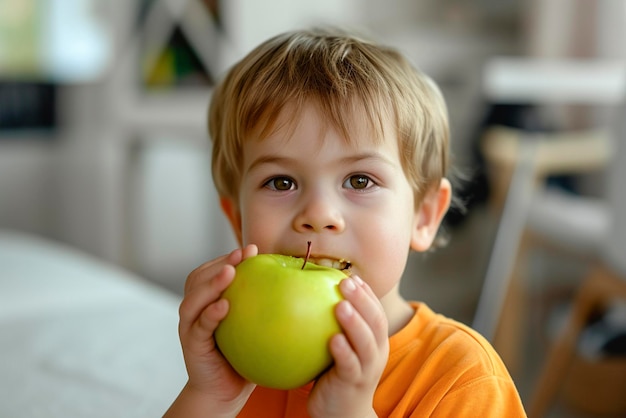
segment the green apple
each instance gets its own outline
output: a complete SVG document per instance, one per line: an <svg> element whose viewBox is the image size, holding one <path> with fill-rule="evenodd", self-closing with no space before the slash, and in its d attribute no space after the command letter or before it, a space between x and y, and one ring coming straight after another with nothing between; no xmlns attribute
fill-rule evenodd
<svg viewBox="0 0 626 418"><path fill-rule="evenodd" d="M231 366L243 377L261 386L279 389L290 389L302 386L310 382L331 365L332 361L328 346L330 337L341 331L334 314L334 306L343 299L338 287L339 282L347 276L343 271L306 262L302 258L273 254L261 254L245 260L236 267L235 279L223 294L230 307L227 316L219 325L215 333L215 337L218 347Z"/></svg>

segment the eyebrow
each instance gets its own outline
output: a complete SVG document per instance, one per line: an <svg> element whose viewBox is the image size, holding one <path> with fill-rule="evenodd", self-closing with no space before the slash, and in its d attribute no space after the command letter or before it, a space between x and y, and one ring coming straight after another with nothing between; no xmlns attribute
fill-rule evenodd
<svg viewBox="0 0 626 418"><path fill-rule="evenodd" d="M343 164L357 162L366 160L370 160L379 161L393 167L397 166L382 154L374 152L367 152L364 153L353 155L342 158L339 162Z"/></svg>
<svg viewBox="0 0 626 418"><path fill-rule="evenodd" d="M250 164L244 172L244 174L254 170L256 167L267 164L286 165L295 165L295 160L288 157L284 157L272 155L265 155L257 158Z"/></svg>
<svg viewBox="0 0 626 418"><path fill-rule="evenodd" d="M372 152L367 152L359 154L346 156L347 157L342 158L335 163L340 164L349 164L369 160L378 161L395 168L396 164L391 161L380 153ZM254 160L250 165L245 172L249 172L253 170L257 167L265 164L288 165L297 165L296 160L289 157L278 156L274 155L262 155Z"/></svg>

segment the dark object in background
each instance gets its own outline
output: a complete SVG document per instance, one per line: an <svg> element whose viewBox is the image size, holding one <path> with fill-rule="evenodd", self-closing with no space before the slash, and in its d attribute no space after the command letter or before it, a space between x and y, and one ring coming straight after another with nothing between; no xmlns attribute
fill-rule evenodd
<svg viewBox="0 0 626 418"><path fill-rule="evenodd" d="M56 101L56 85L51 83L22 81L0 81L0 137L7 132L17 132L34 130L41 131L55 130L57 124Z"/></svg>
<svg viewBox="0 0 626 418"><path fill-rule="evenodd" d="M446 216L444 224L454 227L460 226L468 214L475 206L485 203L488 199L490 193L485 160L480 149L480 143L483 133L491 126L503 126L525 130L529 132L546 132L550 130L544 123L536 106L528 104L496 104L488 103L485 107L484 117L478 124L476 131L471 139L471 162L472 172L467 174L468 179L461 179L456 194L460 201L464 206L466 210L450 210Z"/></svg>
<svg viewBox="0 0 626 418"><path fill-rule="evenodd" d="M579 351L588 358L593 359L611 357L621 357L626 359L626 302L621 301L615 303L590 321L585 328L579 340Z"/></svg>

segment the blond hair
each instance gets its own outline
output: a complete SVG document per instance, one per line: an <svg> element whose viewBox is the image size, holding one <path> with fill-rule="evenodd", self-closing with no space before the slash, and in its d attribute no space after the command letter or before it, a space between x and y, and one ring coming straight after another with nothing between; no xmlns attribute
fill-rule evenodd
<svg viewBox="0 0 626 418"><path fill-rule="evenodd" d="M393 122L399 145L402 168L414 190L417 205L427 190L438 185L448 169L448 150L449 134L447 110L443 98L435 84L425 75L418 71L396 50L369 42L338 30L318 30L290 32L276 36L261 44L233 67L214 91L209 110L209 134L213 141L212 174L219 194L237 201L242 173L242 152L245 141L252 136L262 139L271 133L280 112L287 107L295 119L305 103L313 103L319 108L321 115L349 141L358 141L350 135L355 123L364 123L382 138L383 122L387 118Z"/></svg>

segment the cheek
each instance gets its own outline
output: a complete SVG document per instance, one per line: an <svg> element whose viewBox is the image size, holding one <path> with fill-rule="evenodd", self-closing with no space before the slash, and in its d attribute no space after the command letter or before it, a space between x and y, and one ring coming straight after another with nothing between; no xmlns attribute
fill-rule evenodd
<svg viewBox="0 0 626 418"><path fill-rule="evenodd" d="M363 235L359 238L362 248L362 253L367 254L366 261L367 271L363 273L369 277L363 277L372 288L378 297L382 297L397 285L401 279L406 265L411 243L411 229L413 225L413 213L411 204L392 205L381 212L387 215L380 216L376 219L371 219L367 228L363 229Z"/></svg>
<svg viewBox="0 0 626 418"><path fill-rule="evenodd" d="M248 210L242 213L242 237L243 245L252 244L256 244L259 248L260 253L272 252L273 243L275 243L283 228L277 221L281 219L281 214L277 211L264 211L251 206Z"/></svg>
<svg viewBox="0 0 626 418"><path fill-rule="evenodd" d="M367 273L370 278L364 278L372 288L375 293L379 298L385 295L399 283L402 277L406 265L409 252L410 239L404 233L394 234L388 229L382 232L386 234L382 237L372 237L367 251L369 255L369 262L367 268Z"/></svg>

